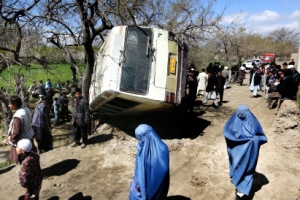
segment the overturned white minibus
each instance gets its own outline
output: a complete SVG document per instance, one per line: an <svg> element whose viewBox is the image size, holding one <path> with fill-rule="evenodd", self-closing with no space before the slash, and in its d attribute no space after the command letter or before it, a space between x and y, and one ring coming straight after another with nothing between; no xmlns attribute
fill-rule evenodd
<svg viewBox="0 0 300 200"><path fill-rule="evenodd" d="M112 29L104 43L99 50L94 68L90 89L89 100L91 112L95 114L106 115L126 115L169 108L180 103L185 91L187 66L188 46L184 40L174 37L174 35L168 31L156 28L140 27L118 26Z"/></svg>

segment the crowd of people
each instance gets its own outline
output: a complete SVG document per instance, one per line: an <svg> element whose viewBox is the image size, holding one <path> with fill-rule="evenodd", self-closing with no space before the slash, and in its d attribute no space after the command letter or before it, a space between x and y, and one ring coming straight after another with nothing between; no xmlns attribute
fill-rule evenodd
<svg viewBox="0 0 300 200"><path fill-rule="evenodd" d="M27 124L25 125L31 124L34 135L38 145L38 153L46 152L52 149L52 137L51 132L52 128L52 124L50 120L52 112L54 117L54 126L69 121L74 125L74 132L75 142L73 146L78 145L81 137L83 141L81 145L82 149L86 146L88 129L87 124L89 124L89 106L87 100L82 95L81 89L77 87L73 82L72 85L67 81L64 89L68 90L70 86L74 88L74 90L69 97L67 96L68 92L64 92L59 80L56 87L53 86L51 80L48 78L44 86L42 79L37 86L36 82L35 80L28 90L28 94L25 90L25 95L17 89L19 86L19 82L22 87L23 92L25 89L25 80L23 74L21 79L15 82L15 91L17 95L10 96L7 94L9 106L11 110L15 110L17 111L21 110L26 112L22 114L22 118L29 119L26 121L21 121ZM28 103L28 95L34 96L38 94L39 100L35 106L32 118ZM74 112L71 118L69 114L69 99L74 97ZM16 112L12 121L18 118L18 112ZM6 92L2 87L1 92ZM26 96L26 101L24 100L23 96ZM74 96L71 96L73 92ZM21 132L18 129L17 132ZM32 140L32 137L28 138ZM74 74L72 77L75 78Z"/></svg>
<svg viewBox="0 0 300 200"><path fill-rule="evenodd" d="M28 90L31 95L38 94L40 99L34 109L33 115L24 100L21 91L26 89L24 75L15 86L21 85L21 89L17 95L9 96L8 105L11 110L16 110L10 123L6 143L11 146L10 157L11 161L21 166L19 174L19 183L26 189L24 199L38 199L42 184L42 178L39 160L39 154L53 149L52 138L52 127L49 113L54 112L54 126L61 121L70 120L68 108L69 100L66 92L62 92L61 82L57 83L58 96L53 99L55 89L49 78L44 85L42 80L37 86L35 80ZM258 65L252 63L253 68L247 73L245 66L241 66L238 71L232 71L231 76L237 76L229 79L229 70L227 66L223 67L217 62L202 70L198 73L195 66L191 65L188 71L186 89L186 107L188 112L193 112L194 104L198 96L203 96L205 106L210 99L216 108L222 105L224 92L229 82L234 81L241 87L246 74L250 72L249 88L252 92L251 98L258 97L257 92L265 90L269 109L273 108L278 100L295 100L300 80L300 75L292 64L285 63L279 67L274 63ZM253 178L257 162L260 145L266 143L267 139L260 124L246 105L241 105L224 126L224 135L227 145L229 160L230 176L236 188L236 196L239 200L245 195L249 195ZM170 179L169 168L169 151L167 146L159 137L153 128L145 124L138 126L135 132L138 139L135 174L130 185L130 199L162 199L166 197L168 192ZM73 111L71 122L73 126L74 142L71 146L85 148L87 144L90 119L89 102L83 97L81 89L77 87L74 92ZM243 158L243 162L236 161L237 156ZM37 143L37 148L33 143L34 138ZM240 149L248 149L243 151Z"/></svg>
<svg viewBox="0 0 300 200"><path fill-rule="evenodd" d="M24 76L22 75L20 79L15 81L15 91L18 95L8 95L5 90L6 89L1 88L1 93L4 93L8 99L8 107L15 112L10 122L6 140L5 141L6 144L11 146L9 159L16 164L20 163L19 182L26 190L25 191L24 199L39 199L39 193L41 188L42 182L41 170L39 160L39 154L53 149L52 133L51 112L54 114L54 125L58 125L59 122L71 121L73 128L74 143L71 144L71 147L81 146L81 148L85 148L87 144L88 132L90 120L90 114L88 102L82 95L81 89L75 86L73 104L74 110L72 114L72 118L69 117L69 111L68 107L69 103L69 97L67 97L67 92L62 92L63 89L60 82L57 83L56 88L53 86L50 79L47 80L45 86L41 80L38 86L35 80L26 93L26 89ZM36 93L40 99L35 106L33 114L29 107L29 95L34 96ZM53 99L55 92L58 93L57 97ZM67 91L70 83L67 81ZM75 75L72 74L73 80L75 80ZM37 148L34 143L34 138L37 144ZM59 90L56 92L55 89Z"/></svg>
<svg viewBox="0 0 300 200"><path fill-rule="evenodd" d="M282 66L278 65L275 63L266 64L264 63L258 66L254 63L252 63L253 68L250 71L250 89L252 93L251 97L254 98L258 97L257 91L265 91L265 97L267 100L267 108L272 109L278 104L280 107L280 102L284 100L296 100L297 96L297 93L300 81L300 75L293 64L294 62L292 61L288 64L283 62Z"/></svg>
<svg viewBox="0 0 300 200"><path fill-rule="evenodd" d="M229 80L229 71L227 66L223 67L217 62L210 65L199 73L193 64L189 67L187 76L186 89L186 112L193 112L194 104L198 96L204 97L203 105L207 105L208 100L212 100L214 108L222 105L224 92L229 82L235 83L239 86L243 86L246 74L250 72L249 87L252 94L250 97L254 98L258 97L257 92L265 90L269 110L273 108L278 100L295 100L299 84L300 76L294 65L285 63L281 67L273 63L268 64L264 63L259 66L252 62L252 69L248 72L244 64L239 67L234 66ZM239 105L235 113L229 118L223 130L226 143L229 160L229 174L232 183L235 187L236 200L245 199L254 195L251 190L258 160L259 154L260 146L268 142L268 140L259 122L247 105ZM130 185L130 200L143 198L148 199L162 199L166 198L170 180L169 169L169 157L167 147L161 140L152 127L143 124L136 128L135 134L138 140L136 160L136 165L134 177ZM162 155L158 158L156 155ZM219 100L216 99L219 95Z"/></svg>
<svg viewBox="0 0 300 200"><path fill-rule="evenodd" d="M203 105L207 105L208 100L213 100L213 106L217 108L222 105L223 101L224 91L227 87L228 83L232 83L241 86L245 85L243 80L246 78L246 74L250 74L249 83L249 89L251 92L251 98L259 97L258 91L265 92L265 97L267 100L267 108L272 109L283 100L296 100L296 96L300 80L300 74L295 68L293 59L289 64L285 63L281 66L274 63L263 63L258 66L253 61L252 65L252 69L248 72L244 63L239 67L236 65L231 67L231 72L230 74L228 66L222 66L219 62L211 63L208 65L206 69L202 68L200 74L192 63L188 70L186 89L186 96L187 112L193 112L194 105L198 95L204 97ZM217 96L219 97L219 101L217 100Z"/></svg>
<svg viewBox="0 0 300 200"><path fill-rule="evenodd" d="M196 69L196 68L193 64L189 67L188 71L186 89L186 96L187 112L192 113L197 96L201 96L204 98L203 105L207 105L208 100L212 100L215 108L217 108L222 105L223 101L224 90L226 89L229 81L229 71L227 66L223 67L217 62L213 64L211 62L206 69L202 68L200 74ZM219 96L219 101L217 100L217 96Z"/></svg>
<svg viewBox="0 0 300 200"><path fill-rule="evenodd" d="M7 139L4 141L11 146L10 156L10 160L16 164L20 163L21 167L19 175L20 184L26 188L25 196L24 199L38 199L40 188L41 190L41 178L40 174L39 157L38 155L52 149L52 133L51 135L52 128L50 120L50 110L49 103L47 98L42 97L40 102L36 105L32 116L30 109L22 104L21 97L14 95L9 97L8 101L8 105L11 110L15 110L15 112L9 126L8 135ZM74 107L74 111L72 117L72 122L75 140L71 147L81 146L81 148L85 148L87 143L88 124L90 119L89 106L87 101L82 96L81 88L77 88L75 92ZM33 140L35 139L37 143L37 149L35 146ZM82 139L82 143L80 143L80 139Z"/></svg>

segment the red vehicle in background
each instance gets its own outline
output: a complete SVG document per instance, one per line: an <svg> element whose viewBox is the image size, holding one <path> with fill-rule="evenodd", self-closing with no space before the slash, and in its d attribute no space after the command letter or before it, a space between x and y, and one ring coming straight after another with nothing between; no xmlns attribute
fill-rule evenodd
<svg viewBox="0 0 300 200"><path fill-rule="evenodd" d="M275 54L271 54L265 53L267 54L263 54L263 55L262 59L261 59L263 63L270 63L275 62L276 55Z"/></svg>

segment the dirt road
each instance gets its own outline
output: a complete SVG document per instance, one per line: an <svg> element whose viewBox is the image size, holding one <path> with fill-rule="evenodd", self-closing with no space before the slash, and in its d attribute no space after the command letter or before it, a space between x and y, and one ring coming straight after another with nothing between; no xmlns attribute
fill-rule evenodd
<svg viewBox="0 0 300 200"><path fill-rule="evenodd" d="M129 189L129 184L133 175L135 163L136 146L137 142L133 137L135 127L141 123L146 123L154 127L168 145L170 152L170 171L171 179L168 200L188 200L227 199L233 200L235 196L235 189L230 181L226 145L223 135L222 130L226 122L240 104L246 104L259 120L269 141L261 147L253 188L255 192L253 199L262 200L282 200L295 199L295 196L300 194L300 158L299 129L295 129L279 134L274 131L276 116L276 110L267 110L265 101L263 93L259 93L263 96L258 98L250 98L249 86L229 85L232 87L225 90L224 99L227 102L217 109L210 106L199 106L194 115L189 117L180 124L175 123L173 113L162 113L150 115L146 117L111 119L108 124L103 125L90 137L88 146L84 149L63 146L41 155L41 162L44 178L40 199L72 199L119 200L128 199ZM19 166L10 167L5 171L0 169L0 191L1 199L18 199L24 191L17 182L17 171ZM249 83L246 78L245 83Z"/></svg>

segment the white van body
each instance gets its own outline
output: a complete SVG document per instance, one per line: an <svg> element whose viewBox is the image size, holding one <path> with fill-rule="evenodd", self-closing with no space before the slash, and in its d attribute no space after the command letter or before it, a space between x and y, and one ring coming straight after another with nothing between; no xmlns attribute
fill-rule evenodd
<svg viewBox="0 0 300 200"><path fill-rule="evenodd" d="M112 115L118 115L135 114L149 111L169 108L180 103L185 92L187 65L187 59L188 47L186 43L170 37L170 33L165 30L155 28L139 27L117 26L112 29L104 43L99 50L94 68L90 89L89 100L91 112L95 114Z"/></svg>

